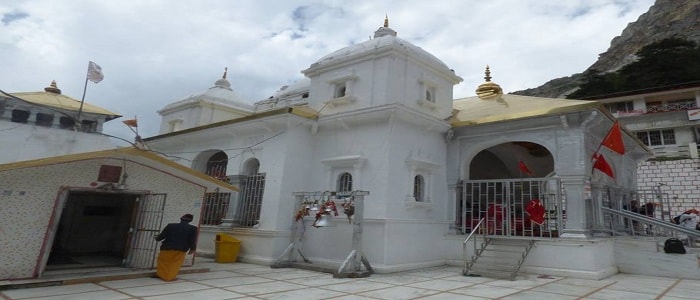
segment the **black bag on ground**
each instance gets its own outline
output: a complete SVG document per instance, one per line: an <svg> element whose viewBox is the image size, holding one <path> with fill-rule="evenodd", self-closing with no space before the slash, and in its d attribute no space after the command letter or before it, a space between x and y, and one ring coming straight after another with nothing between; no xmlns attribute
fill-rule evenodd
<svg viewBox="0 0 700 300"><path fill-rule="evenodd" d="M665 241L664 248L664 252L666 253L670 253L685 254L686 252L685 248L682 241L677 238L670 238Z"/></svg>

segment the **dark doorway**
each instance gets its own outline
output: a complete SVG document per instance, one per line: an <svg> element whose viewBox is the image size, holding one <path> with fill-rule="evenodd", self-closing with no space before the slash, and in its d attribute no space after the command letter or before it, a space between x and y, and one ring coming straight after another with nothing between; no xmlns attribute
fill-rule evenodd
<svg viewBox="0 0 700 300"><path fill-rule="evenodd" d="M133 225L138 194L134 194L103 192L81 192L69 192L62 211L47 264L46 270L118 266L122 266L127 253L128 243L130 236L130 227Z"/></svg>

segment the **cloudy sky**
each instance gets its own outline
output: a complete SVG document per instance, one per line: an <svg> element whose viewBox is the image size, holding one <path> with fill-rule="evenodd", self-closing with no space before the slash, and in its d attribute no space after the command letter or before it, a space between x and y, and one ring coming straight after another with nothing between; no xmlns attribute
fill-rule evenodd
<svg viewBox="0 0 700 300"><path fill-rule="evenodd" d="M654 0L442 0L436 1L414 0L345 0L129 0L113 1L91 0L2 0L0 4L0 90L10 93L40 91L55 79L65 95L78 99L82 96L88 62L92 60L102 67L105 77L101 83L88 83L85 101L108 109L124 116L121 120L138 116L141 136L148 137L158 134L160 118L156 111L173 102L209 88L222 76L225 67L229 67L228 78L235 92L251 103L267 98L280 88L301 78L301 71L326 54L346 46L366 41L383 22L385 14L389 16L390 27L398 32L398 36L434 54L465 80L454 89L455 98L473 96L475 88L483 81L484 66L490 65L494 82L499 83L506 92L536 87L552 79L580 72L590 66L630 22L636 21L653 4ZM118 119L105 125L105 133L133 140L133 134Z"/></svg>

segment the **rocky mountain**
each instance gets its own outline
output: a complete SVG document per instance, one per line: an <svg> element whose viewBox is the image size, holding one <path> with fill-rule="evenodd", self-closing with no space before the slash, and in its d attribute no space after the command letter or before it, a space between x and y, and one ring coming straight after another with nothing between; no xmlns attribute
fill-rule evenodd
<svg viewBox="0 0 700 300"><path fill-rule="evenodd" d="M582 84L586 74L596 74L613 72L630 63L635 61L637 51L648 44L672 37L680 38L694 41L700 44L700 0L658 0L650 7L649 11L641 15L636 21L629 24L623 31L621 35L614 38L606 52L600 54L598 60L583 72L560 78L554 79L538 87L514 92L513 94L543 97L562 98L574 91Z"/></svg>

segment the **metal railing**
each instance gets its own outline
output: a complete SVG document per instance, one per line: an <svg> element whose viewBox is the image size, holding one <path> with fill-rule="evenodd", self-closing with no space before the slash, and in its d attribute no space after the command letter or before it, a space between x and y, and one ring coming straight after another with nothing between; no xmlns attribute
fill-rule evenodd
<svg viewBox="0 0 700 300"><path fill-rule="evenodd" d="M698 247L695 242L700 240L700 231L688 229L672 223L670 221L666 221L625 210L619 209L613 209L606 207L601 207L605 219L604 228L597 229L613 236L635 236L658 237L675 237L686 240L688 247Z"/></svg>
<svg viewBox="0 0 700 300"><path fill-rule="evenodd" d="M472 237L476 232L480 230L480 226L484 223L485 219L486 218L481 218L477 224L471 231L468 236L467 236L463 242L463 258L464 264L463 275L467 275L469 271L469 265L471 261L472 260L468 258L467 245L467 244ZM473 250L474 255L477 255L476 241L474 241L473 244ZM485 233L484 236L485 238Z"/></svg>
<svg viewBox="0 0 700 300"><path fill-rule="evenodd" d="M673 103L654 105L646 105L646 113L664 112L671 111L679 111L691 109L696 108L696 104L694 100L688 100L690 101Z"/></svg>

